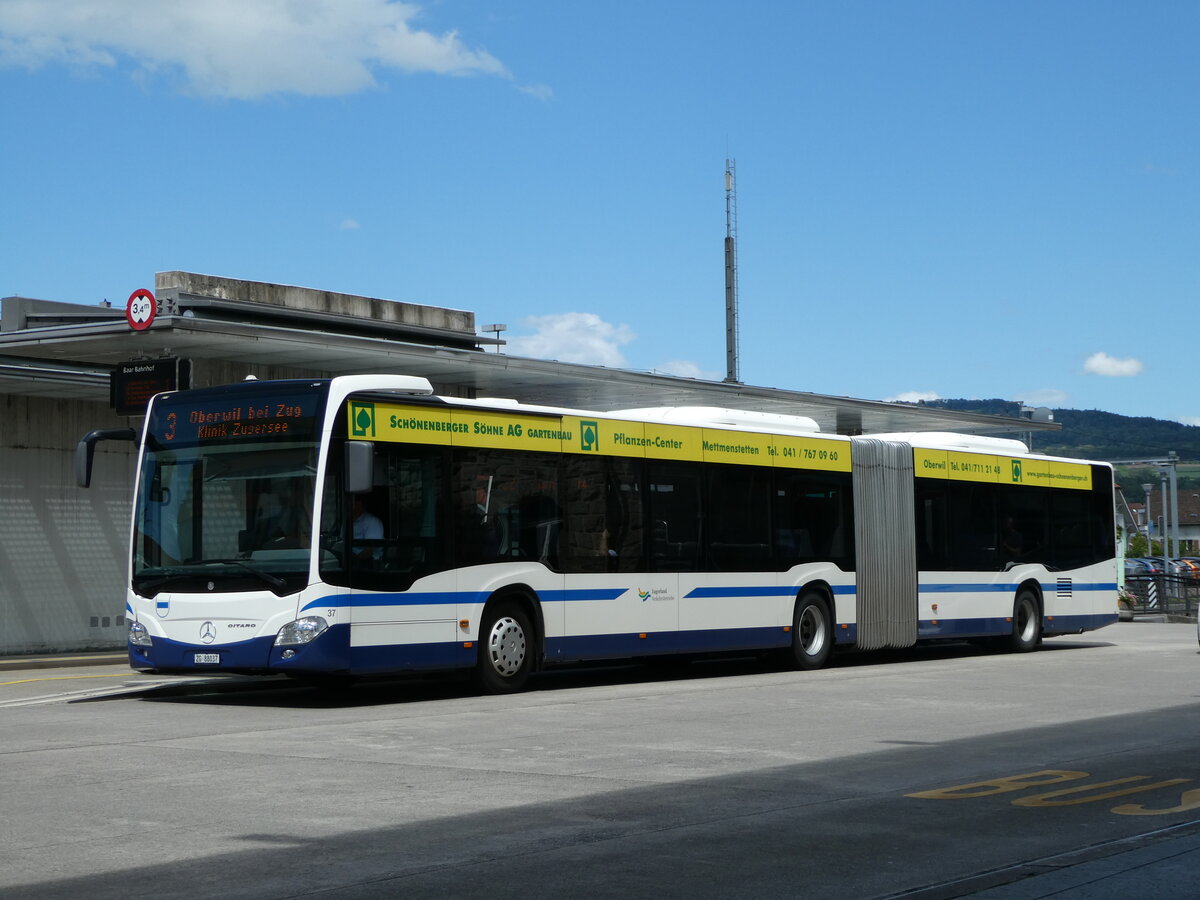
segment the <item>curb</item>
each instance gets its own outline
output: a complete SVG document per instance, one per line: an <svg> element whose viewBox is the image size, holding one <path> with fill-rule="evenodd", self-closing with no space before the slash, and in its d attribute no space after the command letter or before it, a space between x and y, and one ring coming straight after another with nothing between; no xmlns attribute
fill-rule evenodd
<svg viewBox="0 0 1200 900"><path fill-rule="evenodd" d="M50 656L18 656L0 657L0 671L55 668L128 664L128 655L124 652L95 652L91 653L75 653Z"/></svg>

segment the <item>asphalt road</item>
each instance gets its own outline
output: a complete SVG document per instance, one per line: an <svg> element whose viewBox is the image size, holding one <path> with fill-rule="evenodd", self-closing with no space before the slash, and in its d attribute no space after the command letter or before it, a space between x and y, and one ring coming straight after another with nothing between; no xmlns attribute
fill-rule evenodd
<svg viewBox="0 0 1200 900"><path fill-rule="evenodd" d="M702 663L677 672L627 666L551 673L528 694L481 697L460 681L359 685L343 696L267 679L155 679L109 664L0 671L0 895L25 898L182 897L920 897L1175 897L1192 895L1200 860L1200 665L1195 626L1138 622L1075 638L1054 638L1032 655L988 654L962 644L839 658L831 669L807 673L772 671L751 660Z"/></svg>

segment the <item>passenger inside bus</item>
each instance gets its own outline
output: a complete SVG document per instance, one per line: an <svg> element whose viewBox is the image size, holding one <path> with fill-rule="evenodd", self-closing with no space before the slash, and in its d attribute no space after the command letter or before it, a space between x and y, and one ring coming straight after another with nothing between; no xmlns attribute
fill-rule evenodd
<svg viewBox="0 0 1200 900"><path fill-rule="evenodd" d="M1001 548L1007 562L1018 562L1023 554L1023 540L1021 532L1017 530L1015 521L1012 516L1007 516L1004 521L1001 542Z"/></svg>
<svg viewBox="0 0 1200 900"><path fill-rule="evenodd" d="M354 544L352 550L355 558L359 560L371 560L378 561L382 555L382 546L378 543L384 539L383 522L368 509L363 495L357 493L353 499L353 537L357 540L370 543Z"/></svg>

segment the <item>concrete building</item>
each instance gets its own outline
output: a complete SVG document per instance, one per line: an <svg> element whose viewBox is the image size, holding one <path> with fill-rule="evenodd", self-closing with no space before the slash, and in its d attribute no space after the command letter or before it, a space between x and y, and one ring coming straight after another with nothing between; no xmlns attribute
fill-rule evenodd
<svg viewBox="0 0 1200 900"><path fill-rule="evenodd" d="M0 300L0 655L124 647L124 600L134 456L132 445L109 441L98 445L92 489L77 489L73 472L74 446L93 429L141 425L141 416L119 416L110 403L113 372L136 361L181 359L192 388L231 383L252 374L262 379L382 372L424 375L443 395L507 397L541 404L599 410L672 405L717 406L810 416L827 432L854 434L932 430L1015 436L1048 427L1030 421L815 394L509 356L499 351L503 342L477 334L474 313L317 290L178 272L161 272L155 276L156 316L149 323L129 320L124 307L93 306L14 297Z"/></svg>

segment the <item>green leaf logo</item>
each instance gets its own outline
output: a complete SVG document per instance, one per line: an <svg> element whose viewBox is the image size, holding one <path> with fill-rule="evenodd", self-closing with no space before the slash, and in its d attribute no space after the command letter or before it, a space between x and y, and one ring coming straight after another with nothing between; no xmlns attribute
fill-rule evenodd
<svg viewBox="0 0 1200 900"><path fill-rule="evenodd" d="M373 403L362 403L352 402L350 408L351 437L365 438L375 436L375 409Z"/></svg>
<svg viewBox="0 0 1200 900"><path fill-rule="evenodd" d="M584 451L598 451L598 424L594 421L587 421L581 420L580 424L581 434L581 449Z"/></svg>

